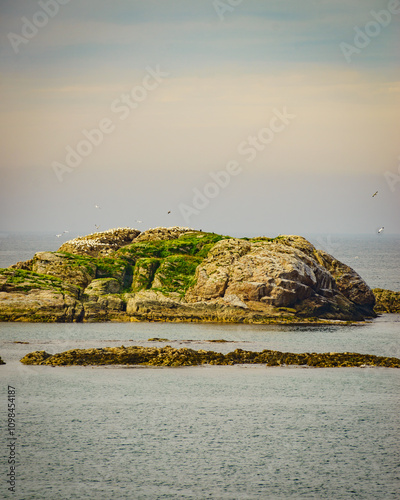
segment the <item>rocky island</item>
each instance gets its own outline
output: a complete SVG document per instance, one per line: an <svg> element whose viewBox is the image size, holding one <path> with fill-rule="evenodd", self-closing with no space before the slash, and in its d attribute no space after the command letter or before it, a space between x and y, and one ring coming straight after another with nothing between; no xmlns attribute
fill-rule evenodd
<svg viewBox="0 0 400 500"><path fill-rule="evenodd" d="M150 229L142 232L129 228L120 228L76 238L65 243L55 252L37 252L31 260L18 263L6 269L0 269L0 321L65 322L102 321L204 321L248 323L361 321L376 316L374 293L354 270L299 236L237 238L180 227Z"/></svg>

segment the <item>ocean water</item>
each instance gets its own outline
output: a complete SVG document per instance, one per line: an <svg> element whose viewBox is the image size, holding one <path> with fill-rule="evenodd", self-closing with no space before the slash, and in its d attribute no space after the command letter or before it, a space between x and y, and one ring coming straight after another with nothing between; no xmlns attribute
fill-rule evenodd
<svg viewBox="0 0 400 500"><path fill-rule="evenodd" d="M18 362L28 351L43 350L53 353L73 348L131 345L188 347L226 352L239 348L250 350L272 349L297 352L350 351L400 357L400 315L390 314L362 324L341 326L293 326L143 323L75 324L34 324L0 323L0 355L7 364L0 367L0 409L1 460L0 498L29 499L252 499L400 499L400 448L398 444L400 425L400 370L383 368L355 368L321 369L295 367L229 366L166 368L132 367L56 367L25 366ZM399 239L394 237L385 239L332 237L321 242L336 248L331 253L357 270L370 285L399 290ZM7 385L16 388L16 449L17 455L16 494L7 491ZM59 244L49 247L51 235L38 247L21 237L15 250L9 236L0 240L0 258L3 266L32 257L35 250L55 250ZM148 341L155 337L169 339L163 342ZM209 342L224 338L224 343Z"/></svg>

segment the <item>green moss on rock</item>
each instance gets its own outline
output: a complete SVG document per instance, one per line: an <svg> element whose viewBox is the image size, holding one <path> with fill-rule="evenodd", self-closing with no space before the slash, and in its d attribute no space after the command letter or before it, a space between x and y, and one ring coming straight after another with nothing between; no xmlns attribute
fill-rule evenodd
<svg viewBox="0 0 400 500"><path fill-rule="evenodd" d="M66 285L60 278L49 275L42 274L27 270L7 268L0 268L0 291L19 293L26 293L34 289L49 290L75 297L79 296L79 291L77 287Z"/></svg>
<svg viewBox="0 0 400 500"><path fill-rule="evenodd" d="M137 292L141 290L147 289L151 287L154 277L156 271L161 264L162 260L158 258L139 258L136 263L133 269L133 273L131 289L132 292Z"/></svg>
<svg viewBox="0 0 400 500"><path fill-rule="evenodd" d="M141 258L154 258L163 259L178 254L196 256L201 258L205 258L212 247L219 241L228 237L211 233L204 233L194 231L182 234L177 238L173 239L163 240L138 241L124 247L117 251L116 255L122 256L126 259L134 263Z"/></svg>

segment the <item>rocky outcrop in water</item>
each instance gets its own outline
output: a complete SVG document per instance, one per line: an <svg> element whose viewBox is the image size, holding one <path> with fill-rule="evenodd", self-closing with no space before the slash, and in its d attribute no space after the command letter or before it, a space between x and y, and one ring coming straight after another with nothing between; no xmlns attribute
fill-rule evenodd
<svg viewBox="0 0 400 500"><path fill-rule="evenodd" d="M196 270L196 284L188 290L187 299L193 302L216 299L221 297L230 300L238 299L248 306L254 308L262 305L275 307L294 308L298 316L314 316L341 319L361 319L363 314L371 314L375 299L370 289L356 272L324 252L316 250L306 239L296 236L286 236L270 240L261 238L250 241L235 239L220 241L211 249L207 258Z"/></svg>
<svg viewBox="0 0 400 500"><path fill-rule="evenodd" d="M329 368L336 367L359 367L374 366L400 368L400 359L391 357L383 357L365 354L353 353L304 353L298 354L267 350L256 352L238 349L225 355L214 351L196 350L185 348L177 349L167 346L162 348L134 346L128 347L123 346L119 347L94 349L75 349L52 355L44 351L37 351L27 354L20 362L27 365L48 365L55 366L78 365L138 365L161 366L192 366L208 364L213 365L262 364L269 366L282 366L292 365Z"/></svg>
<svg viewBox="0 0 400 500"><path fill-rule="evenodd" d="M394 291L377 288L372 289L376 299L375 313L400 313L400 292L394 292Z"/></svg>
<svg viewBox="0 0 400 500"><path fill-rule="evenodd" d="M301 236L280 236L276 238L235 238L178 227L152 229L142 232L128 228L112 230L74 239L65 243L55 252L38 252L31 260L0 271L0 320L65 321L148 320L165 321L208 321L261 323L276 322L357 321L374 316L375 296L356 271L315 247Z"/></svg>

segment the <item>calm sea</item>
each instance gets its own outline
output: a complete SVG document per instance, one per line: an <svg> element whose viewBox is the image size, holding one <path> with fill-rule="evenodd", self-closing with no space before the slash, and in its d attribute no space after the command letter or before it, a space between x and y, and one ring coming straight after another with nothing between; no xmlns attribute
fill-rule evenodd
<svg viewBox="0 0 400 500"><path fill-rule="evenodd" d="M400 499L400 450L398 443L400 424L400 370L380 368L320 369L290 367L268 368L257 366L164 368L110 367L28 367L20 364L19 359L32 350L44 350L53 353L72 348L130 345L187 347L228 352L237 348L252 350L273 349L297 352L351 351L400 357L400 315L384 315L369 323L354 326L292 327L244 325L129 323L95 324L0 324L0 354L7 364L0 367L1 389L0 418L1 452L0 498L28 499L228 499ZM371 286L400 290L400 237L309 237L313 243L355 268ZM38 250L56 250L61 243L52 235L3 235L0 239L0 267L30 258ZM7 385L16 387L16 494L9 492L7 482L8 464ZM164 342L148 341L155 337L169 339ZM209 342L225 338L225 343Z"/></svg>

